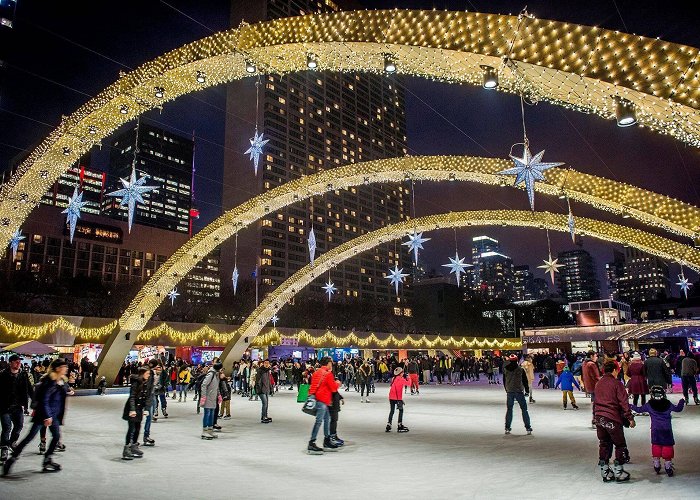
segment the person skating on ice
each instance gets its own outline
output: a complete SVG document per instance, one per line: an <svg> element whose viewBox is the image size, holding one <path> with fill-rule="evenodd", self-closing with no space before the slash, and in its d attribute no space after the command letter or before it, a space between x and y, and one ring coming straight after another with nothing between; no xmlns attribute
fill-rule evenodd
<svg viewBox="0 0 700 500"><path fill-rule="evenodd" d="M651 438L653 467L658 475L661 469L660 461L663 457L665 473L670 477L674 475L674 468L673 463L675 442L672 429L671 412L682 412L686 400L681 398L676 406L666 398L666 392L662 386L653 386L650 390L651 396L651 400L641 406L632 405L632 410L638 413L648 413L651 421Z"/></svg>
<svg viewBox="0 0 700 500"><path fill-rule="evenodd" d="M573 389L574 385L578 390L581 390L580 386L567 366L564 366L562 371L556 383L555 388L561 386L562 393L563 407L566 411L567 405L567 396L571 401L572 407L577 410L579 409L573 394Z"/></svg>
<svg viewBox="0 0 700 500"><path fill-rule="evenodd" d="M143 453L138 444L138 439L141 427L141 423L144 415L148 416L152 400L152 394L149 382L151 375L151 370L146 365L138 368L137 374L129 376L131 383L129 396L125 404L122 418L128 422L128 427L122 459L129 460L142 457Z"/></svg>
<svg viewBox="0 0 700 500"><path fill-rule="evenodd" d="M404 405L403 398L404 387L410 387L411 381L403 376L403 368L398 367L394 370L389 393L390 410L386 428L386 432L390 432L392 427L392 422L395 409L398 408L398 421L397 432L407 432L410 430L403 425L403 409Z"/></svg>
<svg viewBox="0 0 700 500"><path fill-rule="evenodd" d="M505 419L505 434L510 434L513 415L513 407L516 400L521 408L523 421L528 435L532 433L531 424L526 402L525 397L529 395L529 388L527 376L522 367L518 365L518 358L515 354L511 354L508 358L508 363L505 367L504 372L504 381L503 386L507 394L507 409Z"/></svg>

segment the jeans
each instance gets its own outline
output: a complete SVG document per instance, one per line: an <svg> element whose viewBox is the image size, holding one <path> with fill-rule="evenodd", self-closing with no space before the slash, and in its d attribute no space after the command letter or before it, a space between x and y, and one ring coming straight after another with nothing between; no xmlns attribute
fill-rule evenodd
<svg viewBox="0 0 700 500"><path fill-rule="evenodd" d="M144 437L150 437L150 430L153 416L158 404L156 395L153 395L150 408L149 413L145 420L144 427Z"/></svg>
<svg viewBox="0 0 700 500"><path fill-rule="evenodd" d="M263 419L267 418L268 407L269 399L269 395L267 394L261 393L259 396L262 404L261 413L261 419Z"/></svg>
<svg viewBox="0 0 700 500"><path fill-rule="evenodd" d="M215 408L203 408L204 411L203 416L203 426L204 428L208 428L213 427L214 423L214 418Z"/></svg>
<svg viewBox="0 0 700 500"><path fill-rule="evenodd" d="M688 400L689 392L692 391L694 398L694 400L698 401L698 393L696 380L694 375L686 375L681 377L682 383L683 393L687 402Z"/></svg>
<svg viewBox="0 0 700 500"><path fill-rule="evenodd" d="M43 423L33 423L29 432L24 438L13 450L13 456L18 457L21 453L24 447L34 439L41 429L45 427ZM49 457L53 454L60 439L60 425L57 419L54 418L51 425L49 427L52 437L52 439L45 454L45 459Z"/></svg>
<svg viewBox="0 0 700 500"><path fill-rule="evenodd" d="M549 369L545 371L549 380L549 385L551 389L555 388L556 382L556 377L555 370L549 370Z"/></svg>
<svg viewBox="0 0 700 500"><path fill-rule="evenodd" d="M315 441L317 437L318 432L322 422L324 429L324 437L328 437L330 434L329 428L330 424L330 415L328 406L324 403L317 401L316 406L317 409L316 414L316 419L312 430L311 437L311 441Z"/></svg>
<svg viewBox="0 0 700 500"><path fill-rule="evenodd" d="M513 416L513 407L516 399L521 409L523 421L526 429L531 431L531 426L530 419L524 395L522 392L507 392L507 409L505 419L505 428L510 430Z"/></svg>
<svg viewBox="0 0 700 500"><path fill-rule="evenodd" d="M187 394L187 384L183 384L185 383L181 384L178 384L177 389L179 394L179 398L182 399L183 395L183 393L186 400Z"/></svg>
<svg viewBox="0 0 700 500"><path fill-rule="evenodd" d="M390 403L390 411L388 419L388 423L391 424L392 422L395 409L398 407L398 424L400 425L402 424L403 412L404 402L401 400L393 400L393 399L389 401Z"/></svg>
<svg viewBox="0 0 700 500"><path fill-rule="evenodd" d="M18 440L23 426L24 416L22 407L12 407L0 416L2 427L2 433L0 441L0 446L9 446Z"/></svg>

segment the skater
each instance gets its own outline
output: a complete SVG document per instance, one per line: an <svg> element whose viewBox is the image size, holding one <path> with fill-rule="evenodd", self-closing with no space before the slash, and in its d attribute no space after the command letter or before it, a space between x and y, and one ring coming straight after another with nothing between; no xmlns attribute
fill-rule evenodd
<svg viewBox="0 0 700 500"><path fill-rule="evenodd" d="M201 439L211 440L218 437L214 432L214 416L218 402L219 392L219 378L218 373L223 366L221 362L215 362L206 373L201 385L201 389L200 406L204 408L203 421L203 427L201 435Z"/></svg>
<svg viewBox="0 0 700 500"><path fill-rule="evenodd" d="M254 384L255 393L259 396L261 403L261 423L267 424L273 421L268 415L269 396L270 396L272 390L271 373L270 363L269 359L265 359L256 372L256 376Z"/></svg>
<svg viewBox="0 0 700 500"><path fill-rule="evenodd" d="M61 471L61 466L52 460L52 456L60 440L60 424L62 426L65 409L65 401L68 391L67 378L68 366L66 361L62 358L58 358L51 362L46 373L40 380L34 390L32 426L29 432L22 441L12 448L12 455L5 462L3 466L3 475L9 474L12 466L19 457L22 451L36 436L42 427L48 427L52 435L52 439L43 459L43 471Z"/></svg>
<svg viewBox="0 0 700 500"><path fill-rule="evenodd" d="M672 404L666 397L666 392L662 386L653 386L651 389L651 400L640 407L633 405L632 409L637 412L642 413L649 413L651 421L651 438L653 467L658 475L661 469L660 460L664 458L664 468L666 473L669 477L674 475L674 469L672 460L674 456L674 447L675 443L672 430L671 412L682 412L686 399L681 399L677 405Z"/></svg>
<svg viewBox="0 0 700 500"><path fill-rule="evenodd" d="M579 384L575 379L568 366L564 366L559 378L556 383L555 388L559 387L561 385L563 405L565 411L567 408L567 395L570 400L573 408L577 411L579 408L573 394L573 385L579 390L581 390Z"/></svg>
<svg viewBox="0 0 700 500"><path fill-rule="evenodd" d="M360 386L361 398L361 403L365 402L370 403L369 395L371 388L371 382L372 370L369 364L367 359L365 359L362 365L357 372L357 379ZM364 396L365 388L367 392L367 396L365 399Z"/></svg>
<svg viewBox="0 0 700 500"><path fill-rule="evenodd" d="M534 373L535 369L534 365L532 361L532 356L527 355L521 365L526 374L526 375L530 389L529 398L529 403L533 403L537 402L533 399L534 379Z"/></svg>
<svg viewBox="0 0 700 500"><path fill-rule="evenodd" d="M146 386L146 399L143 413L145 417L143 437L144 439L144 446L154 446L156 441L149 437L151 426L154 416L153 409L155 397L155 385L159 379L160 373L156 371L159 367L160 361L155 358L151 358L146 366L149 370L149 374L145 382Z"/></svg>
<svg viewBox="0 0 700 500"><path fill-rule="evenodd" d="M664 387L672 385L672 380L670 370L664 360L659 357L657 349L651 348L649 351L649 355L644 362L646 373L648 388L657 385Z"/></svg>
<svg viewBox="0 0 700 500"><path fill-rule="evenodd" d="M231 403L232 390L230 382L225 373L222 369L219 375L219 391L221 395L222 401L219 414L219 418L227 419L231 419L230 401Z"/></svg>
<svg viewBox="0 0 700 500"><path fill-rule="evenodd" d="M13 353L9 358L9 365L0 374L0 418L2 426L2 435L0 443L0 461L7 460L11 446L18 440L24 423L24 410L29 408L29 400L33 398L33 392L32 383L29 379L28 372L21 369L21 358Z"/></svg>
<svg viewBox="0 0 700 500"><path fill-rule="evenodd" d="M411 381L404 377L402 367L396 367L393 373L393 377L390 388L389 395L390 410L386 428L386 432L390 432L392 427L392 422L395 409L398 408L398 421L397 432L401 433L410 431L409 429L403 425L403 409L404 405L403 398L403 388L411 385Z"/></svg>
<svg viewBox="0 0 700 500"><path fill-rule="evenodd" d="M321 455L326 451L337 451L338 447L330 438L330 418L329 407L332 403L333 393L337 392L339 386L333 375L333 363L332 358L325 356L321 359L319 369L314 372L310 381L309 396L315 396L316 400L316 410L315 421L310 438L307 449L308 454ZM321 424L323 424L324 430L324 440L322 449L316 445L316 440Z"/></svg>
<svg viewBox="0 0 700 500"><path fill-rule="evenodd" d="M636 407L641 396L642 407L646 402L646 396L649 392L649 388L647 384L645 367L643 362L639 353L634 353L630 362L628 365L627 372L629 377L629 381L627 385L628 391L633 397L633 403Z"/></svg>
<svg viewBox="0 0 700 500"><path fill-rule="evenodd" d="M144 415L148 417L149 413L148 408L152 399L149 381L151 374L150 370L146 365L138 368L137 374L131 375L130 378L131 384L129 397L125 404L122 418L128 422L128 428L122 456L122 460L131 460L135 458L141 458L143 453L138 444L138 439L141 427L141 422Z"/></svg>
<svg viewBox="0 0 700 500"><path fill-rule="evenodd" d="M410 383L411 394L420 394L419 389L419 380L418 369L419 371L418 363L414 360L410 360L407 364L407 370L408 374L411 384ZM459 376L457 373L457 381L459 380Z"/></svg>
<svg viewBox="0 0 700 500"><path fill-rule="evenodd" d="M97 395L106 395L106 380L105 376L102 376L98 385L97 390Z"/></svg>
<svg viewBox="0 0 700 500"><path fill-rule="evenodd" d="M590 395L592 410L592 428L596 429L595 412L595 390L597 383L600 379L600 370L597 363L599 354L591 350L588 354L582 368L584 389Z"/></svg>
<svg viewBox="0 0 700 500"><path fill-rule="evenodd" d="M503 385L507 395L507 409L505 419L505 434L510 434L513 414L513 410L514 402L517 401L521 409L523 421L528 435L531 435L532 429L525 396L529 396L529 387L527 377L524 370L518 364L518 358L515 354L511 354L508 358L508 363L505 367L504 372L504 381Z"/></svg>
<svg viewBox="0 0 700 500"><path fill-rule="evenodd" d="M683 395L686 401L689 401L689 392L692 390L695 405L700 405L700 401L698 397L696 378L698 371L698 365L691 352L690 355L684 358L681 364L681 375Z"/></svg>
<svg viewBox="0 0 700 500"><path fill-rule="evenodd" d="M331 442L340 447L344 446L344 440L338 437L337 432L337 426L341 404L344 405L344 399L338 390L332 393L332 403L329 408L330 418L330 430L329 428ZM340 387L343 383L337 380L336 384Z"/></svg>
<svg viewBox="0 0 700 500"><path fill-rule="evenodd" d="M179 396L178 402L183 402L183 394L185 403L187 400L187 392L191 379L191 374L190 369L187 365L183 364L179 371L178 378L178 383L177 387Z"/></svg>
<svg viewBox="0 0 700 500"><path fill-rule="evenodd" d="M541 372L539 376L538 387L542 386L543 389L549 389L550 385L549 377L543 374Z"/></svg>
<svg viewBox="0 0 700 500"><path fill-rule="evenodd" d="M599 459L598 463L603 481L608 482L615 480L617 482L624 482L629 480L630 474L623 469L623 464L628 462L629 458L624 432L624 426L629 425L632 429L636 425L628 401L628 396L623 386L617 379L619 372L618 365L613 361L607 361L604 366L604 374L597 383L595 387L595 406L594 415L599 443ZM613 451L613 444L615 448L615 458L613 470L609 464Z"/></svg>

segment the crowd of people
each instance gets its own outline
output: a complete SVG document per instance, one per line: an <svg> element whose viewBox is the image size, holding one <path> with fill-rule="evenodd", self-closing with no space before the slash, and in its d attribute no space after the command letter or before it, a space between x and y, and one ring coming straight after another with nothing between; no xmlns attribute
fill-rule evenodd
<svg viewBox="0 0 700 500"><path fill-rule="evenodd" d="M342 392L357 391L362 403L369 403L379 384L386 384L389 404L386 432L392 432L394 414L398 414L397 433L410 431L404 424L404 394L420 395L420 386L446 384L456 385L486 378L490 384L502 385L506 393L505 434L512 433L513 407L518 402L527 435L533 433L527 404L536 402L532 396L535 386L561 391L563 408L579 409L574 394L574 387L590 398L592 410L591 427L596 430L599 443L599 468L604 482L629 480L629 473L623 469L629 458L623 428L635 426L635 416L650 416L653 465L658 474L662 467L669 476L673 475L673 437L670 413L681 411L691 392L696 405L700 404L697 393L698 353L661 354L654 348L646 352L553 354L468 356L416 356L401 360L394 356L365 359L357 358L334 361L328 357L312 361L240 359L227 371L217 357L209 363L191 364L180 358L169 361L157 357L144 363L124 363L115 383L129 385L129 394L121 414L127 425L122 459L131 460L144 456L141 446L155 446L155 441L151 435L152 423L168 416L168 403L194 401L193 410L202 415L201 439L214 440L221 429L219 419L231 419L231 398L237 396L260 402L260 423L270 425L269 400L280 390L306 389L313 404L315 418L307 448L308 454L321 454L341 448L345 443L338 435L339 412L344 402ZM26 446L40 433L44 471L58 471L62 467L52 459L55 452L65 450L60 437L66 398L77 387L97 387L98 394L104 394L105 381L90 362L72 363L62 359L22 364L19 356L13 355L6 361L0 358L0 415L2 419L2 448L3 474L7 474ZM681 379L684 398L674 405L667 399L666 392L672 389L672 377L674 373ZM31 413L31 425L29 433L19 440L25 417ZM315 444L322 426L324 435L322 446ZM51 435L51 443L46 447L47 430ZM540 371L539 382L535 384L535 373Z"/></svg>

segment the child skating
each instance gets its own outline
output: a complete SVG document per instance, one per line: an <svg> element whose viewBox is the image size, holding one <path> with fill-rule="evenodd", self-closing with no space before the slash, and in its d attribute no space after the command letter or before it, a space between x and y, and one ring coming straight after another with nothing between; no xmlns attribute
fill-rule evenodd
<svg viewBox="0 0 700 500"><path fill-rule="evenodd" d="M549 389L550 385L550 383L549 378L545 375L541 373L539 376L538 387L541 386L543 390L544 389Z"/></svg>
<svg viewBox="0 0 700 500"><path fill-rule="evenodd" d="M651 438L653 467L658 475L661 470L661 458L664 458L664 467L666 474L670 477L674 475L674 469L672 460L674 456L674 446L675 442L672 430L671 412L681 412L685 404L685 399L680 399L676 406L666 398L666 394L664 388L657 385L650 388L651 400L641 406L632 405L631 409L636 412L641 413L645 412L649 414L651 421Z"/></svg>
<svg viewBox="0 0 700 500"><path fill-rule="evenodd" d="M403 391L404 387L410 386L411 382L403 376L403 370L401 367L397 367L394 371L394 376L391 383L389 395L390 411L386 428L386 432L390 432L392 427L392 422L395 409L398 408L398 424L397 431L400 433L409 431L409 429L403 425Z"/></svg>
<svg viewBox="0 0 700 500"><path fill-rule="evenodd" d="M575 385L577 389L581 391L580 386L567 366L565 366L556 383L555 388L561 386L563 403L563 408L567 410L567 396L571 401L572 407L577 410L579 409L573 394L573 388Z"/></svg>

